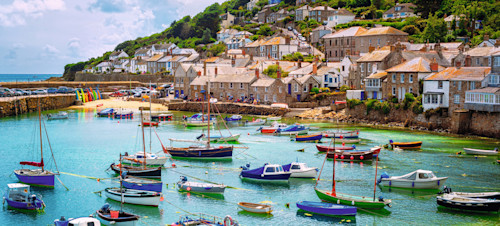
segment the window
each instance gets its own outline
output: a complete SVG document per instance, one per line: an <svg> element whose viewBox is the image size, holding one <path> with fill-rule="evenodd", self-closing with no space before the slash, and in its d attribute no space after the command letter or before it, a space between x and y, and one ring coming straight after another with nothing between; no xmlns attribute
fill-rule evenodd
<svg viewBox="0 0 500 226"><path fill-rule="evenodd" d="M476 58L476 65L479 66L480 65L480 61L479 58Z"/></svg>
<svg viewBox="0 0 500 226"><path fill-rule="evenodd" d="M457 88L457 90L461 90L462 84L462 82L460 81L458 81Z"/></svg>
<svg viewBox="0 0 500 226"><path fill-rule="evenodd" d="M410 74L409 77L409 83L413 83L413 74Z"/></svg>
<svg viewBox="0 0 500 226"><path fill-rule="evenodd" d="M318 11L318 16L322 15L321 14L321 11Z"/></svg>
<svg viewBox="0 0 500 226"><path fill-rule="evenodd" d="M367 71L370 72L371 72L371 63L368 63L367 66Z"/></svg>
<svg viewBox="0 0 500 226"><path fill-rule="evenodd" d="M471 90L475 89L475 83L473 80L470 84L470 88Z"/></svg>
<svg viewBox="0 0 500 226"><path fill-rule="evenodd" d="M233 87L233 83L229 83L229 88L232 89Z"/></svg>
<svg viewBox="0 0 500 226"><path fill-rule="evenodd" d="M460 95L459 94L455 94L454 97L454 104L459 104L460 102Z"/></svg>
<svg viewBox="0 0 500 226"><path fill-rule="evenodd" d="M267 169L266 167L266 172L275 172L275 168L273 167L268 167Z"/></svg>
<svg viewBox="0 0 500 226"><path fill-rule="evenodd" d="M272 51L276 51L277 50L277 46L276 45L272 45Z"/></svg>
<svg viewBox="0 0 500 226"><path fill-rule="evenodd" d="M214 88L214 83L210 83L210 88Z"/></svg>
<svg viewBox="0 0 500 226"><path fill-rule="evenodd" d="M254 87L254 91L257 92L257 87Z"/></svg>
<svg viewBox="0 0 500 226"><path fill-rule="evenodd" d="M363 72L364 72L364 63L361 63L360 66L360 71Z"/></svg>
<svg viewBox="0 0 500 226"><path fill-rule="evenodd" d="M243 83L240 83L240 89L243 89Z"/></svg>
<svg viewBox="0 0 500 226"><path fill-rule="evenodd" d="M497 75L491 74L489 80L489 84L499 84L500 76L500 75ZM500 59L499 57L498 59Z"/></svg>
<svg viewBox="0 0 500 226"><path fill-rule="evenodd" d="M293 165L292 164L291 169L300 169L300 166L298 165Z"/></svg>
<svg viewBox="0 0 500 226"><path fill-rule="evenodd" d="M405 75L403 74L400 75L401 79L400 82L402 83L406 82L404 81L405 79Z"/></svg>
<svg viewBox="0 0 500 226"><path fill-rule="evenodd" d="M328 75L324 75L324 82L328 82Z"/></svg>
<svg viewBox="0 0 500 226"><path fill-rule="evenodd" d="M409 93L413 93L413 88L411 86L409 89Z"/></svg>
<svg viewBox="0 0 500 226"><path fill-rule="evenodd" d="M198 98L198 94L199 93L195 92L195 98Z"/></svg>
<svg viewBox="0 0 500 226"><path fill-rule="evenodd" d="M268 99L267 93L264 97L264 101L266 101L267 103Z"/></svg>
<svg viewBox="0 0 500 226"><path fill-rule="evenodd" d="M266 92L268 92L268 87L265 87L264 90Z"/></svg>
<svg viewBox="0 0 500 226"><path fill-rule="evenodd" d="M332 40L330 38L329 42L329 45L332 46Z"/></svg>
<svg viewBox="0 0 500 226"><path fill-rule="evenodd" d="M488 66L491 66L491 58L492 57L488 58Z"/></svg>
<svg viewBox="0 0 500 226"><path fill-rule="evenodd" d="M396 96L396 87L393 86L392 89L392 96Z"/></svg>
<svg viewBox="0 0 500 226"><path fill-rule="evenodd" d="M304 92L307 92L308 90L308 88L306 84L303 89Z"/></svg>
<svg viewBox="0 0 500 226"><path fill-rule="evenodd" d="M277 102L277 97L275 93L273 96L273 102Z"/></svg>
<svg viewBox="0 0 500 226"><path fill-rule="evenodd" d="M496 67L500 67L500 57L494 57L494 66Z"/></svg>
<svg viewBox="0 0 500 226"><path fill-rule="evenodd" d="M438 95L431 95L431 103L433 104L437 104L438 102Z"/></svg>
<svg viewBox="0 0 500 226"><path fill-rule="evenodd" d="M298 92L298 84L295 84L294 88L294 92Z"/></svg>
<svg viewBox="0 0 500 226"><path fill-rule="evenodd" d="M194 89L195 90L197 90L197 86L195 84Z"/></svg>
<svg viewBox="0 0 500 226"><path fill-rule="evenodd" d="M392 82L395 83L396 81L396 75L394 72L392 75Z"/></svg>
<svg viewBox="0 0 500 226"><path fill-rule="evenodd" d="M380 46L380 39L381 38L377 39L377 45Z"/></svg>
<svg viewBox="0 0 500 226"><path fill-rule="evenodd" d="M335 57L339 56L338 55L336 50L335 53Z"/></svg>
<svg viewBox="0 0 500 226"><path fill-rule="evenodd" d="M220 99L223 99L223 93L220 93Z"/></svg>
<svg viewBox="0 0 500 226"><path fill-rule="evenodd" d="M347 45L349 45L349 39L346 40Z"/></svg>
<svg viewBox="0 0 500 226"><path fill-rule="evenodd" d="M345 66L342 66L342 71L345 71Z"/></svg>
<svg viewBox="0 0 500 226"><path fill-rule="evenodd" d="M282 93L282 87L279 87L279 93Z"/></svg>
<svg viewBox="0 0 500 226"><path fill-rule="evenodd" d="M438 89L443 89L443 81L438 81Z"/></svg>

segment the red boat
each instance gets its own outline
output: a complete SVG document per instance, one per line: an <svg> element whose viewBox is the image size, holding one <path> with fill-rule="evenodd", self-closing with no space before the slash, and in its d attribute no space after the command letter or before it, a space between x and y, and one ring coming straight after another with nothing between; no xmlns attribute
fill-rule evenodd
<svg viewBox="0 0 500 226"><path fill-rule="evenodd" d="M371 148L370 150L356 151L346 151L328 152L327 154L327 158L334 158L335 153L337 155L336 160L341 161L357 161L372 160L374 157L374 155L378 155L381 149L380 147L375 147L377 148Z"/></svg>
<svg viewBox="0 0 500 226"><path fill-rule="evenodd" d="M271 134L275 133L278 128L282 128L281 129L288 127L288 125L284 124L276 123L275 121L272 126L268 127L262 127L258 129L259 131L260 129L261 133L267 134Z"/></svg>
<svg viewBox="0 0 500 226"><path fill-rule="evenodd" d="M158 122L150 121L144 121L143 124L143 126L147 127L150 126L156 126L154 127L158 126Z"/></svg>
<svg viewBox="0 0 500 226"><path fill-rule="evenodd" d="M343 146L333 147L321 145L316 145L317 148L319 152L330 152L337 151L352 150L355 148L351 146Z"/></svg>

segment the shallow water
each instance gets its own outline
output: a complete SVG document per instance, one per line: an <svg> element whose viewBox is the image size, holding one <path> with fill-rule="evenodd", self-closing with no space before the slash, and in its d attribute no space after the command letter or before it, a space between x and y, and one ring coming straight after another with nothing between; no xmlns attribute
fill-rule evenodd
<svg viewBox="0 0 500 226"><path fill-rule="evenodd" d="M245 146L250 149L236 149L232 161L216 162L176 161L177 169L164 169L162 180L165 184L164 191L165 199L158 208L124 204L124 211L132 212L142 216L140 224L149 225L169 224L178 220L181 214L201 212L222 217L229 215L244 225L270 225L369 224L415 224L419 225L438 224L499 224L499 213L487 214L454 211L437 207L434 193L412 192L408 190L391 190L377 188L376 195L393 200L393 206L385 211L359 211L355 218L330 218L305 214L297 210L295 203L302 200L319 201L313 190L316 181L311 179L295 179L284 185L274 185L250 183L239 179L239 166L250 163L252 168L261 166L265 163L287 164L297 160L320 169L324 161L324 155L318 153L313 143L298 143L290 141L289 137L279 137L256 134L257 127L231 126L231 132L242 134L239 146ZM56 179L55 189L31 188L35 192L41 194L47 206L43 213L24 213L4 207L0 214L0 221L4 225L48 225L61 216L70 217L88 216L108 201L116 209L121 204L94 193L110 186L117 186L118 182L107 179L116 176L106 170L113 161L117 161L120 152L134 153L143 150L138 116L131 120L113 120L106 118L96 118L93 110L70 112L70 120L54 120L45 122L58 168L62 172L59 178L69 190L65 189ZM496 157L475 157L465 156L457 157L455 153L466 147L490 149L500 146L500 140L447 136L418 132L365 128L360 128L363 142L357 145L360 150L388 143L389 138L395 141L423 140L423 149L419 151L396 151L382 150L378 164L378 175L385 171L390 175L401 175L419 169L432 170L436 175L450 177L445 184L455 191L473 192L486 191L500 191L500 165L495 163ZM0 119L0 153L2 157L0 187L5 189L7 183L18 182L12 170L20 168L19 161L39 161L38 123L36 114ZM375 177L375 163L363 163L337 162L336 167L337 192L361 195L372 197ZM223 196L210 197L178 192L174 185L182 174L191 179L195 177L228 185L236 188L228 188ZM169 145L168 138L193 139L200 134L201 129L187 129L174 122L156 128L164 145ZM263 216L240 211L236 204L241 201L252 202L268 202L274 205L273 215ZM318 187L322 189L331 189L332 161L326 161ZM49 168L54 169L46 139L44 134L45 161ZM161 152L161 145L152 131L151 152ZM315 123L317 127L337 127L332 123ZM150 147L150 131L146 128L146 148ZM100 182L82 176L101 178ZM178 112L175 117L180 118L184 113ZM166 165L172 165L170 159Z"/></svg>

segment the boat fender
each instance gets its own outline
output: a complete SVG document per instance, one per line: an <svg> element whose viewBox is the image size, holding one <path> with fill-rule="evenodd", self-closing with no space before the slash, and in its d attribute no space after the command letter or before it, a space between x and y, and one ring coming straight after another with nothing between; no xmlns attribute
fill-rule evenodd
<svg viewBox="0 0 500 226"><path fill-rule="evenodd" d="M354 200L353 202L352 200L351 205L354 206L355 204Z"/></svg>
<svg viewBox="0 0 500 226"><path fill-rule="evenodd" d="M414 186L414 182L412 182L412 189Z"/></svg>
<svg viewBox="0 0 500 226"><path fill-rule="evenodd" d="M231 217L232 216L227 215L224 219L224 226L229 226L234 225L234 221L233 220Z"/></svg>
<svg viewBox="0 0 500 226"><path fill-rule="evenodd" d="M187 189L187 191L191 191L191 187L187 187L186 191Z"/></svg>
<svg viewBox="0 0 500 226"><path fill-rule="evenodd" d="M353 149L356 149L356 145L352 145Z"/></svg>
<svg viewBox="0 0 500 226"><path fill-rule="evenodd" d="M337 204L340 204L340 199L337 199Z"/></svg>
<svg viewBox="0 0 500 226"><path fill-rule="evenodd" d="M364 156L360 156L360 160L363 160L364 158Z"/></svg>
<svg viewBox="0 0 500 226"><path fill-rule="evenodd" d="M349 158L352 160L355 158L352 156Z"/></svg>
<svg viewBox="0 0 500 226"><path fill-rule="evenodd" d="M264 177L264 174L261 174L261 177Z"/></svg>
<svg viewBox="0 0 500 226"><path fill-rule="evenodd" d="M110 221L111 226L112 225L116 224L116 222L114 221Z"/></svg>
<svg viewBox="0 0 500 226"><path fill-rule="evenodd" d="M341 159L344 159L344 155L341 155Z"/></svg>

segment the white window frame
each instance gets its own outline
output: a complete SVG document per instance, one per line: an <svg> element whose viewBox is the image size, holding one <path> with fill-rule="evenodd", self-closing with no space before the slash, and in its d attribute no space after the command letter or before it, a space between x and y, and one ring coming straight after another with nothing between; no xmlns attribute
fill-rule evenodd
<svg viewBox="0 0 500 226"><path fill-rule="evenodd" d="M361 63L360 66L360 71L363 72L364 72L364 63Z"/></svg>
<svg viewBox="0 0 500 226"><path fill-rule="evenodd" d="M409 77L409 83L413 83L413 74L410 74Z"/></svg>
<svg viewBox="0 0 500 226"><path fill-rule="evenodd" d="M282 87L279 87L279 93L282 93Z"/></svg>
<svg viewBox="0 0 500 226"><path fill-rule="evenodd" d="M393 73L392 76L392 83L396 83L396 73Z"/></svg>
<svg viewBox="0 0 500 226"><path fill-rule="evenodd" d="M295 84L294 88L294 92L298 92L298 84Z"/></svg>
<svg viewBox="0 0 500 226"><path fill-rule="evenodd" d="M405 81L405 74L403 73L401 74L400 75L400 83L404 83Z"/></svg>
<svg viewBox="0 0 500 226"><path fill-rule="evenodd" d="M197 90L197 85L195 85L194 88L194 90Z"/></svg>
<svg viewBox="0 0 500 226"><path fill-rule="evenodd" d="M396 95L396 87L394 86L392 86L392 96L395 97Z"/></svg>
<svg viewBox="0 0 500 226"><path fill-rule="evenodd" d="M459 90L459 92L462 88L462 82L460 81L458 81L457 90Z"/></svg>
<svg viewBox="0 0 500 226"><path fill-rule="evenodd" d="M459 104L460 102L460 95L459 94L455 94L454 97L454 104Z"/></svg>

